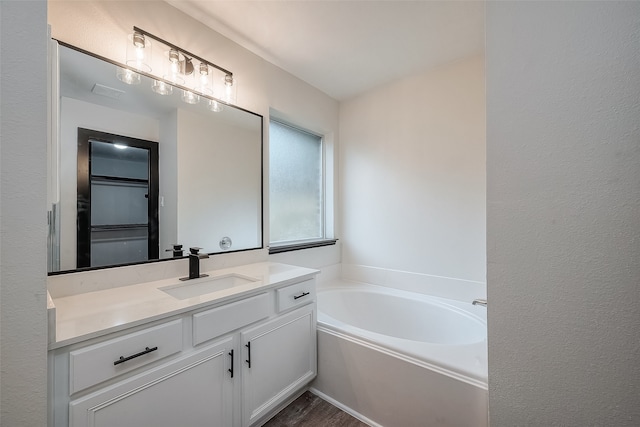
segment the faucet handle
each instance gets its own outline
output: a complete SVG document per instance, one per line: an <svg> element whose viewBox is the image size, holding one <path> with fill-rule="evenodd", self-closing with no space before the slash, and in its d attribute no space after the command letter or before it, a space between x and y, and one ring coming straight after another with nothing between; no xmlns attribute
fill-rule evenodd
<svg viewBox="0 0 640 427"><path fill-rule="evenodd" d="M182 250L183 245L179 244L172 244L172 248L164 250L166 251L164 252L173 252L173 257L182 257L183 255L183 248Z"/></svg>
<svg viewBox="0 0 640 427"><path fill-rule="evenodd" d="M200 259L204 259L209 258L209 255L205 253L199 253L200 247L190 247L190 256L194 256L199 258Z"/></svg>

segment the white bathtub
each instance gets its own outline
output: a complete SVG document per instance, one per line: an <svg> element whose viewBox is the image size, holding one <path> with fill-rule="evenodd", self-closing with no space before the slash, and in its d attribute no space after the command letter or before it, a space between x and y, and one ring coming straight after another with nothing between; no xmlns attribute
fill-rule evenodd
<svg viewBox="0 0 640 427"><path fill-rule="evenodd" d="M339 280L317 292L318 307L319 375L313 386L314 391L371 425L390 427L427 426L487 426L487 365L486 308L462 302L370 285Z"/></svg>

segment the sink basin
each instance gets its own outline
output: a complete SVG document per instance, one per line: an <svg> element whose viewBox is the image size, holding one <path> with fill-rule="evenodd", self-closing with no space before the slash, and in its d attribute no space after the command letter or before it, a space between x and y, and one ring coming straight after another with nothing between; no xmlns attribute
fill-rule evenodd
<svg viewBox="0 0 640 427"><path fill-rule="evenodd" d="M246 284L259 281L253 278L236 274L227 275L194 279L177 284L164 287L158 289L177 299L182 300L218 291L227 289Z"/></svg>

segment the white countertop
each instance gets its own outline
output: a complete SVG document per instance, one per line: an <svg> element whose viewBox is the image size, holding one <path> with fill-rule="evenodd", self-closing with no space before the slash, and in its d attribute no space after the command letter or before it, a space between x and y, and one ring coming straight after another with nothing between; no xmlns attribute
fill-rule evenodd
<svg viewBox="0 0 640 427"><path fill-rule="evenodd" d="M82 341L184 312L232 300L278 286L313 277L319 271L311 269L276 263L264 262L204 272L210 277L184 282L180 282L178 277L136 284L57 298L53 298L49 310L55 310L55 339L48 344L50 350ZM188 284L230 274L235 274L250 277L256 281L182 300L172 297L158 288L184 283Z"/></svg>

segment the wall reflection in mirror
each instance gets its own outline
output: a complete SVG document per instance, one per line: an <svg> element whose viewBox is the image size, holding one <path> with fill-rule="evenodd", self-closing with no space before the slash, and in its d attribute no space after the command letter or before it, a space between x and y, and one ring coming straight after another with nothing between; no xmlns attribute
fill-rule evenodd
<svg viewBox="0 0 640 427"><path fill-rule="evenodd" d="M139 84L126 84L117 78L117 65L61 44L57 49L59 86L52 106L58 117L57 135L50 146L49 175L49 272L64 272L78 269L120 265L174 257L173 244L181 244L185 250L193 246L203 248L201 252L214 253L262 248L262 116L203 97L194 105L182 101L179 90L164 96L152 90L154 79L141 75Z"/></svg>

